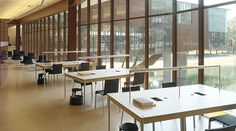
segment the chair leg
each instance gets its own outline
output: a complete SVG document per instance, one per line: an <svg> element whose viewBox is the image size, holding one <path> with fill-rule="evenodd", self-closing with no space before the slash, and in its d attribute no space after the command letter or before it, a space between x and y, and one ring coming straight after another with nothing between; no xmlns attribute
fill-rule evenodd
<svg viewBox="0 0 236 131"><path fill-rule="evenodd" d="M91 102L93 98L93 86L91 84Z"/></svg>
<svg viewBox="0 0 236 131"><path fill-rule="evenodd" d="M121 125L123 122L123 117L124 111L122 109L121 116Z"/></svg>
<svg viewBox="0 0 236 131"><path fill-rule="evenodd" d="M152 123L153 131L155 131L155 122Z"/></svg>
<svg viewBox="0 0 236 131"><path fill-rule="evenodd" d="M95 92L95 110L96 108L96 102L97 94Z"/></svg>
<svg viewBox="0 0 236 131"><path fill-rule="evenodd" d="M103 97L105 96L102 96L102 100L103 108L103 116L104 114L104 98Z"/></svg>
<svg viewBox="0 0 236 131"><path fill-rule="evenodd" d="M209 118L208 129L211 129L211 120Z"/></svg>
<svg viewBox="0 0 236 131"><path fill-rule="evenodd" d="M194 130L196 127L196 125L195 116L193 116L193 124Z"/></svg>

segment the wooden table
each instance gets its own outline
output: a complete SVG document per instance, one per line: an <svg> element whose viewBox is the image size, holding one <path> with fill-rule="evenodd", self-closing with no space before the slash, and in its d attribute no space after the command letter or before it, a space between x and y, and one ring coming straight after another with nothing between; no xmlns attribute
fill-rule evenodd
<svg viewBox="0 0 236 131"><path fill-rule="evenodd" d="M79 67L81 63L84 63L88 61L65 61L63 62L56 62L40 63L35 63L35 79L37 82L37 67L41 68L44 72L44 77L46 77L46 73L45 70L53 67L51 66L54 64L62 64L63 68L66 69L64 68L75 67ZM91 61L90 64L90 69L94 69L94 65ZM44 80L44 84L44 86L46 82ZM47 79L43 79L45 80Z"/></svg>
<svg viewBox="0 0 236 131"><path fill-rule="evenodd" d="M219 111L232 109L236 108L236 93L230 92L207 86L198 84L196 85L181 86L180 98L178 93L179 87L157 89L140 91L136 92L132 92L132 98L143 97L152 100L156 105L156 106L144 109L143 109L138 106L132 104L132 102L129 102L129 93L118 93L108 94L108 131L111 131L110 126L110 101L117 105L135 119L140 122L141 131L144 131L144 124L161 121L180 118L181 131L186 131L186 117ZM157 97L163 101L156 101L152 99L152 97ZM196 92L202 93L206 95L201 95L194 93Z"/></svg>
<svg viewBox="0 0 236 131"><path fill-rule="evenodd" d="M66 77L67 77L80 82L80 83L84 83L85 86L87 82L88 83L99 81L112 79L116 79L120 78L129 77L129 69L123 68L113 68L111 69L94 70L84 71L76 72L72 72L64 73L64 98L66 98ZM85 87L84 89L84 105L85 103ZM78 73L83 73L88 75L81 75Z"/></svg>

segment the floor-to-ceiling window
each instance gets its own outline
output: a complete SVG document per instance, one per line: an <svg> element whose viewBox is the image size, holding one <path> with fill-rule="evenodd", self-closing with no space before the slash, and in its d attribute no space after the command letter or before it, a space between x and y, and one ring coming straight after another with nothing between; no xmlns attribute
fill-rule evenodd
<svg viewBox="0 0 236 131"><path fill-rule="evenodd" d="M236 84L236 57L235 53L236 37L236 13L235 15L236 8L236 4L228 4L230 5L220 6L215 6L210 8L206 8L204 11L205 19L204 23L205 25L204 35L205 39L205 65L220 65L221 67L221 83L222 88L232 90L236 90L235 86ZM211 68L213 69L209 69L205 70L205 84L219 86L218 83L218 69L216 68ZM216 1L205 0L205 5L213 5L223 1L226 2L230 0Z"/></svg>
<svg viewBox="0 0 236 131"><path fill-rule="evenodd" d="M150 0L149 3L149 16L150 14L149 21L149 68L155 68L172 67L172 14L172 0ZM171 71L160 71L156 72L152 72L148 75L150 75L149 79L149 87L152 88L160 87L161 83L163 82L167 82L172 81L172 75Z"/></svg>

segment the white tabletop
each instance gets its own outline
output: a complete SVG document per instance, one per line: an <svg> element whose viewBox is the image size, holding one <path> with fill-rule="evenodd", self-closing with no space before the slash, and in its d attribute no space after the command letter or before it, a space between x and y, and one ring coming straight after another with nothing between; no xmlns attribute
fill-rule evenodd
<svg viewBox="0 0 236 131"><path fill-rule="evenodd" d="M157 105L149 108L141 108L136 106L129 102L129 93L120 93L108 94L108 98L117 105L137 120L141 122L142 124L172 119L181 118L201 114L218 111L231 109L236 108L236 93L225 91L223 90L219 91L219 89L203 85L198 84L198 85L181 86L181 91L180 98L178 93L179 87L157 89L140 91L136 92L132 92L132 98L143 97L151 100ZM151 99L153 97L157 97L163 100L158 102ZM199 92L207 95L202 96L194 93L194 92Z"/></svg>
<svg viewBox="0 0 236 131"><path fill-rule="evenodd" d="M125 54L121 55L110 55L96 56L84 56L77 58L80 59L91 59L104 58L118 58L125 57L129 57L129 54Z"/></svg>
<svg viewBox="0 0 236 131"><path fill-rule="evenodd" d="M94 70L85 71L75 72L69 72L65 73L65 76L73 79L78 81L82 83L87 82L93 82L102 80L113 79L117 78L128 77L129 75L129 69L123 68L113 68L111 69ZM81 75L81 73L88 74L86 75Z"/></svg>
<svg viewBox="0 0 236 131"><path fill-rule="evenodd" d="M88 61L64 61L60 62L51 62L39 63L35 63L36 66L43 68L48 68L52 67L53 64L62 64L63 67L72 67L79 66L79 64L87 62Z"/></svg>

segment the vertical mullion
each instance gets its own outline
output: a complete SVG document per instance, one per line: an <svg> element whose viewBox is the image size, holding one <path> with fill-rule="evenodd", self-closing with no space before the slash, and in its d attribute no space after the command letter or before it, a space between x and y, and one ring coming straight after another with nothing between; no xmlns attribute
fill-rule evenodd
<svg viewBox="0 0 236 131"><path fill-rule="evenodd" d="M148 58L149 52L149 19L148 15L149 9L149 0L145 0L145 68L149 68L149 63L148 65L149 61L149 56ZM149 87L149 73L147 73L149 72L145 73L145 89L148 89Z"/></svg>
<svg viewBox="0 0 236 131"><path fill-rule="evenodd" d="M47 36L48 40L48 46L47 44L48 48L47 51L50 51L50 15L48 18L48 31L47 29L48 33L48 38ZM51 55L49 53L48 55L48 59L50 57L51 60Z"/></svg>
<svg viewBox="0 0 236 131"><path fill-rule="evenodd" d="M38 58L38 51L39 53L38 49L39 51L38 44L38 20L36 20L35 27L35 48L36 54L36 58Z"/></svg>
<svg viewBox="0 0 236 131"><path fill-rule="evenodd" d="M130 11L130 5L129 7L130 3L130 0L126 0L126 30L125 34L126 42L126 54L130 54L130 33L129 35L130 29L129 30L130 27L130 23L129 19L130 15L129 17ZM129 68L129 57L126 57L126 68Z"/></svg>
<svg viewBox="0 0 236 131"><path fill-rule="evenodd" d="M60 47L61 49L60 44L60 13L58 13L58 17L57 30L57 39L58 37L57 42L57 51L61 52L60 51ZM60 61L60 53L58 53L57 56L57 61Z"/></svg>
<svg viewBox="0 0 236 131"><path fill-rule="evenodd" d="M53 15L52 18L52 25L53 23L52 28L52 45L53 43L52 47L53 45L52 50L53 52L55 48L55 15ZM55 59L55 53L52 54L53 56L52 55L53 59L52 57L54 63Z"/></svg>
<svg viewBox="0 0 236 131"><path fill-rule="evenodd" d="M30 42L31 40L30 45L30 52L33 53L34 52L33 49L33 30L34 24L35 23L31 22L31 30L30 28L31 32L31 37Z"/></svg>
<svg viewBox="0 0 236 131"><path fill-rule="evenodd" d="M90 56L90 0L87 0L87 56Z"/></svg>
<svg viewBox="0 0 236 131"><path fill-rule="evenodd" d="M43 39L42 36L42 19L40 19L40 30L39 28L40 32L39 30L40 35L39 40L40 41L39 44L40 53L41 55L44 47L42 44L43 43L42 40Z"/></svg>
<svg viewBox="0 0 236 131"><path fill-rule="evenodd" d="M198 18L199 27L198 28L198 32L199 46L198 44L199 50L199 63L197 64L202 65L204 65L204 0L199 0ZM199 69L198 72L198 83L200 84L204 84L204 69Z"/></svg>
<svg viewBox="0 0 236 131"><path fill-rule="evenodd" d="M36 44L36 21L34 21L34 26L33 31L34 29L33 33L34 31L34 37L32 45L33 43L34 45L34 49L35 55L34 53L35 57L37 57Z"/></svg>
<svg viewBox="0 0 236 131"><path fill-rule="evenodd" d="M64 12L63 16L64 16L63 20L64 18L63 22L64 20L63 31L63 51L66 51L66 12ZM63 61L65 61L66 54L64 52L63 55Z"/></svg>
<svg viewBox="0 0 236 131"><path fill-rule="evenodd" d="M110 0L110 55L114 55L114 0ZM110 67L113 68L114 68L114 58L110 58Z"/></svg>
<svg viewBox="0 0 236 131"><path fill-rule="evenodd" d="M101 0L98 0L98 28L97 26L98 31L98 35L97 40L98 38L97 43L98 41L97 46L98 46L97 55L100 56L101 54ZM102 61L101 58L97 58L99 59L96 61L98 61L98 65L102 65Z"/></svg>
<svg viewBox="0 0 236 131"><path fill-rule="evenodd" d="M43 34L44 40L43 38L44 43L43 41L44 45L44 49L43 52L46 51L47 47L46 46L46 18L44 18L43 21Z"/></svg>
<svg viewBox="0 0 236 131"><path fill-rule="evenodd" d="M81 5L79 5L78 8L78 50L81 51ZM78 53L79 58L81 55L81 53Z"/></svg>
<svg viewBox="0 0 236 131"><path fill-rule="evenodd" d="M25 51L25 24L22 24L22 50Z"/></svg>
<svg viewBox="0 0 236 131"><path fill-rule="evenodd" d="M172 41L173 45L172 43L173 60L173 65L171 66L176 67L177 65L177 0L173 0L173 6L172 4L173 10L173 15L172 17L173 21L172 25L173 23L172 28L173 28L172 33ZM177 82L177 71L173 71L172 73L172 77L173 81Z"/></svg>

